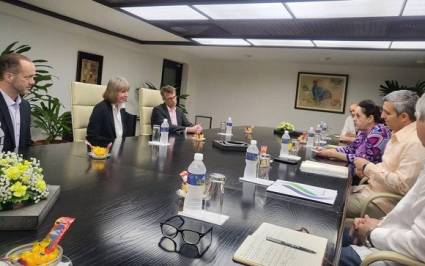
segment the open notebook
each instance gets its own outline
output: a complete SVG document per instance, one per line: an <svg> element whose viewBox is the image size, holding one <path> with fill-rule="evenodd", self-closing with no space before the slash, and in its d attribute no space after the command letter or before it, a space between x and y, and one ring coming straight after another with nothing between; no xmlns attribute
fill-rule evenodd
<svg viewBox="0 0 425 266"><path fill-rule="evenodd" d="M342 178L348 178L348 167L334 165L323 163L308 160L302 162L300 168L301 171L304 172L318 174L332 176Z"/></svg>
<svg viewBox="0 0 425 266"><path fill-rule="evenodd" d="M295 265L293 266L310 265L308 266L322 265L327 243L327 239L313 235L301 232L267 223L263 223L253 234L248 236L241 245L233 256L233 260L247 265L262 266L283 265L288 266ZM292 247L267 240L266 237L271 237L277 240L282 241L287 244L292 245ZM298 248L300 248L315 252L307 252Z"/></svg>

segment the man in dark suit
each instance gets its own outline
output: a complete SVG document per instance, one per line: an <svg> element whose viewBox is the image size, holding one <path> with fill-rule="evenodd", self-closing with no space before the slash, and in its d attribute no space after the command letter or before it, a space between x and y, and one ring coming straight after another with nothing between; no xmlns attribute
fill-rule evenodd
<svg viewBox="0 0 425 266"><path fill-rule="evenodd" d="M30 120L31 112L29 103L20 96L25 95L34 84L34 77L36 73L35 67L30 59L20 54L13 53L0 57L0 128L4 133L3 146L1 151L17 151L31 145Z"/></svg>
<svg viewBox="0 0 425 266"><path fill-rule="evenodd" d="M174 134L181 134L185 132L190 133L202 132L202 128L201 125L193 125L186 117L181 108L177 107L176 90L174 87L168 85L161 88L161 95L164 101L164 103L155 107L154 107L151 118L151 125L161 125L164 119L168 119L169 126L169 133Z"/></svg>

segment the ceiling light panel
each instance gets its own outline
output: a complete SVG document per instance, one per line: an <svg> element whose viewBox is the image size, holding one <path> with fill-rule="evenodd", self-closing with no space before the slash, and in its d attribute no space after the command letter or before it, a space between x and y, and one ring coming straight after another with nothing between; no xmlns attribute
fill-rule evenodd
<svg viewBox="0 0 425 266"><path fill-rule="evenodd" d="M376 17L399 16L403 6L404 0L348 0L346 1L326 1L304 2L289 2L286 4L295 17L296 18L338 18L361 17Z"/></svg>
<svg viewBox="0 0 425 266"><path fill-rule="evenodd" d="M207 20L208 18L204 16L195 10L188 6L179 5L177 6L157 6L135 7L126 7L122 9L133 14L146 20L158 21L163 20Z"/></svg>
<svg viewBox="0 0 425 266"><path fill-rule="evenodd" d="M256 46L281 46L300 47L314 47L314 44L309 40L284 40L274 39L276 40L268 39L247 39L249 42Z"/></svg>
<svg viewBox="0 0 425 266"><path fill-rule="evenodd" d="M216 38L192 38L192 40L204 45L218 45L237 46L250 46L250 44L244 40L242 39L234 39Z"/></svg>
<svg viewBox="0 0 425 266"><path fill-rule="evenodd" d="M258 3L256 4L231 4L209 5L194 5L195 8L198 9L211 18L217 20L224 20L247 19L291 19L291 16L282 3Z"/></svg>
<svg viewBox="0 0 425 266"><path fill-rule="evenodd" d="M425 49L425 41L393 41L391 45L391 49Z"/></svg>
<svg viewBox="0 0 425 266"><path fill-rule="evenodd" d="M408 0L405 7L402 15L405 16L425 16L425 1L423 0Z"/></svg>
<svg viewBox="0 0 425 266"><path fill-rule="evenodd" d="M317 40L313 40L313 41L317 47L339 48L359 48L378 49L388 49L391 43L390 41L335 41Z"/></svg>

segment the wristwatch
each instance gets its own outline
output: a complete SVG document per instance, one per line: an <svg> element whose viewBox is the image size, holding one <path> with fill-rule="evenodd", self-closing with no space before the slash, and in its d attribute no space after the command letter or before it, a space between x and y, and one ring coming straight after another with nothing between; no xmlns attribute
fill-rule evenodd
<svg viewBox="0 0 425 266"><path fill-rule="evenodd" d="M372 242L371 239L371 237L370 236L373 229L374 228L372 228L368 230L366 234L365 245L370 248L374 248L375 247Z"/></svg>

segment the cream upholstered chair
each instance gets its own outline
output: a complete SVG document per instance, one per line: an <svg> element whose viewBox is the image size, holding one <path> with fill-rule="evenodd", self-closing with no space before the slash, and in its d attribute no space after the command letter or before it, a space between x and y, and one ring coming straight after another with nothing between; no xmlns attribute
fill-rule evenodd
<svg viewBox="0 0 425 266"><path fill-rule="evenodd" d="M158 105L163 103L163 101L159 90L148 89L144 88L139 88L139 105L140 127L140 135L151 135L152 131L151 119L152 113L153 108Z"/></svg>
<svg viewBox="0 0 425 266"><path fill-rule="evenodd" d="M397 263L397 265L418 266L425 266L425 263L401 254L391 251L378 251L369 255L364 258L361 264L361 266L366 266L378 261L387 261L385 262L391 261Z"/></svg>
<svg viewBox="0 0 425 266"><path fill-rule="evenodd" d="M79 82L72 82L71 86L72 104L71 110L72 118L72 122L73 136L74 142L79 141L84 141L86 137L87 131L88 122L93 109L96 104L103 100L103 94L106 89L106 85L100 85L83 83Z"/></svg>

